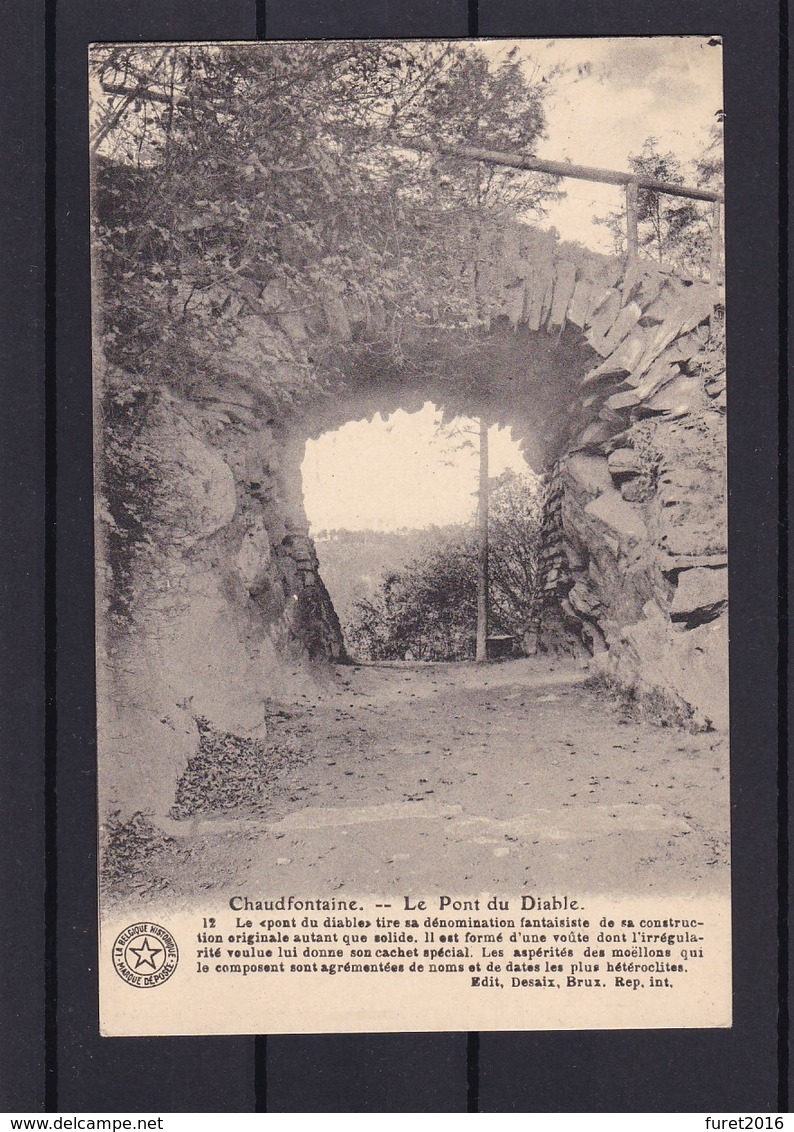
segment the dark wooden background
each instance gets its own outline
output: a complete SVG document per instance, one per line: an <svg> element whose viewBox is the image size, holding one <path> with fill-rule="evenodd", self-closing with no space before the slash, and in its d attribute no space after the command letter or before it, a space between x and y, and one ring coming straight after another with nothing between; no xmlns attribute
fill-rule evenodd
<svg viewBox="0 0 794 1132"><path fill-rule="evenodd" d="M634 0L385 0L265 0L177 0L6 0L4 7L4 145L2 302L5 324L1 512L3 584L8 606L0 632L2 716L0 905L0 1088L4 1109L90 1112L599 1111L780 1111L785 1064L778 1038L778 849L778 691L777 598L779 414L788 407L778 385L778 200L779 9L725 0ZM730 559L735 959L735 1025L733 1030L146 1039L101 1039L97 1033L91 419L86 72L86 48L91 41L371 36L461 36L473 33L490 36L717 34L725 36L727 139L727 269L729 312ZM43 589L44 553L51 576Z"/></svg>

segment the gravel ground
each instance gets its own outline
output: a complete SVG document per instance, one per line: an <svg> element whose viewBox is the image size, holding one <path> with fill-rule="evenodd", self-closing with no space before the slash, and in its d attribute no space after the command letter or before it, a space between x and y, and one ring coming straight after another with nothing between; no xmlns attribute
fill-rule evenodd
<svg viewBox="0 0 794 1132"><path fill-rule="evenodd" d="M135 872L135 885L114 884L115 900L155 888L185 902L228 891L368 894L553 891L640 894L728 892L728 760L726 739L714 732L697 734L651 725L584 683L589 674L579 663L533 658L482 666L471 664L339 666L328 687L295 703L272 706L268 743L255 750L209 729L203 734L201 751L183 779L168 834Z"/></svg>

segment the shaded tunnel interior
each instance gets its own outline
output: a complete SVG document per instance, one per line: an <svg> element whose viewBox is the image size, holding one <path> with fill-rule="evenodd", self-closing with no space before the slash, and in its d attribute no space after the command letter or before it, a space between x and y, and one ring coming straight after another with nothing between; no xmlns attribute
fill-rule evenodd
<svg viewBox="0 0 794 1132"><path fill-rule="evenodd" d="M310 530L304 513L301 469L307 440L333 433L351 421L371 421L377 413L385 418L399 410L412 415L430 401L440 409L444 425L459 417L484 417L490 424L510 424L528 469L540 474L548 468L569 438L580 430L593 411L577 397L583 375L591 368L596 355L573 325L552 334L529 332L526 327L513 328L506 319L497 321L487 333L430 335L415 341L399 366L371 345L340 351L345 366L332 394L316 401L289 422L284 445L284 492L298 523L304 523L307 536ZM333 599L323 584L321 603L333 605ZM337 655L346 656L349 650L343 643ZM336 611L324 615L337 622ZM407 478L403 489L410 493L411 485ZM321 569L317 570L320 583L324 582Z"/></svg>

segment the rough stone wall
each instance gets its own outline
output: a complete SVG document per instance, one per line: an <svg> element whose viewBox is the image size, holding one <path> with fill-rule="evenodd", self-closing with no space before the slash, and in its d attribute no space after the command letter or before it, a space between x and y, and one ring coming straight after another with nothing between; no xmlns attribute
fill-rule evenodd
<svg viewBox="0 0 794 1132"><path fill-rule="evenodd" d="M261 739L267 735L267 702L314 681L324 660L343 655L341 628L322 580L301 504L294 502L292 484L284 485L285 437L263 416L254 399L237 390L222 397L195 402L160 390L150 405L139 440L162 486L149 514L150 543L133 567L135 595L126 624L99 635L100 663L99 729L102 747L115 755L102 761L100 788L104 811L132 806L161 815L170 807L176 782L197 745L196 717L206 717L218 729Z"/></svg>
<svg viewBox="0 0 794 1132"><path fill-rule="evenodd" d="M690 711L698 724L727 728L727 522L724 340L721 323L715 318L696 355L675 365L659 388L629 398L572 441L549 476L544 516L541 578L534 622L529 635L530 647L550 651L585 651L598 655L600 666L623 684L645 692L660 693Z"/></svg>

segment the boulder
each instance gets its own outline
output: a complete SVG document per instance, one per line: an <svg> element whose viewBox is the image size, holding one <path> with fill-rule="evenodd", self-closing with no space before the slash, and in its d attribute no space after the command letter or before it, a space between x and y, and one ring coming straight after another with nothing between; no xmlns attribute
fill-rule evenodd
<svg viewBox="0 0 794 1132"><path fill-rule="evenodd" d="M588 617L594 617L604 609L604 603L598 595L585 584L580 581L573 586L568 595L569 602L575 611Z"/></svg>
<svg viewBox="0 0 794 1132"><path fill-rule="evenodd" d="M677 555L660 551L657 557L659 568L662 573L668 575L676 574L678 571L691 569L697 567L706 567L711 568L727 566L727 552L703 555Z"/></svg>
<svg viewBox="0 0 794 1132"><path fill-rule="evenodd" d="M629 478L625 478L620 484L620 490L622 498L626 501L632 503L643 503L648 500L652 492L650 481L646 475L640 475Z"/></svg>
<svg viewBox="0 0 794 1132"><path fill-rule="evenodd" d="M216 449L199 436L185 417L175 412L171 413L165 404L149 437L149 445L157 454L160 481L167 489L159 503L160 519L166 539L186 549L200 540L208 538L232 522L237 508L237 494L233 472Z"/></svg>
<svg viewBox="0 0 794 1132"><path fill-rule="evenodd" d="M634 449L626 448L618 448L610 453L608 459L608 467L613 478L621 479L638 475L642 470L639 454Z"/></svg>
<svg viewBox="0 0 794 1132"><path fill-rule="evenodd" d="M576 443L576 449L598 449L609 444L613 440L614 427L605 421L597 420L588 425L580 435Z"/></svg>
<svg viewBox="0 0 794 1132"><path fill-rule="evenodd" d="M624 392L612 394L605 402L605 406L615 411L635 408L650 398L659 390L674 379L679 372L678 367L661 358L651 369L645 378L634 385L633 376L629 381L634 387Z"/></svg>
<svg viewBox="0 0 794 1132"><path fill-rule="evenodd" d="M257 516L245 532L238 552L234 560L234 566L245 584L249 586L255 583L264 573L271 558L271 548L268 533L263 520L261 516Z"/></svg>
<svg viewBox="0 0 794 1132"><path fill-rule="evenodd" d="M604 662L619 681L649 693L660 693L690 708L694 724L719 730L728 729L728 640L727 617L719 617L712 622L685 632L664 617L646 615L644 619L624 628L620 644L611 650Z"/></svg>
<svg viewBox="0 0 794 1132"><path fill-rule="evenodd" d="M612 489L612 482L607 462L603 457L596 455L586 455L578 453L569 458L566 464L566 470L588 494L597 495L603 491Z"/></svg>
<svg viewBox="0 0 794 1132"><path fill-rule="evenodd" d="M162 688L146 692L152 699L146 706L136 703L121 704L109 698L100 701L97 723L100 748L103 753L99 766L98 791L100 813L104 816L116 812L124 822L137 812L141 812L161 823L168 813L174 798L177 782L198 748L198 732L190 712L167 697Z"/></svg>
<svg viewBox="0 0 794 1132"><path fill-rule="evenodd" d="M679 422L664 420L656 429L653 445L658 455L657 506L652 517L656 546L670 557L689 565L696 564L686 559L724 555L726 550L726 485L724 419L713 412L706 412Z"/></svg>
<svg viewBox="0 0 794 1132"><path fill-rule="evenodd" d="M698 404L700 400L700 389L696 379L685 375L680 375L651 397L645 403L646 408L655 412L664 412L679 416L691 412Z"/></svg>
<svg viewBox="0 0 794 1132"><path fill-rule="evenodd" d="M724 370L717 374L707 377L704 387L708 396L712 398L717 398L725 393L726 385L726 374Z"/></svg>
<svg viewBox="0 0 794 1132"><path fill-rule="evenodd" d="M641 513L634 505L623 500L619 492L613 488L588 504L585 509L586 513L596 518L622 536L633 541L639 541L647 538L647 529Z"/></svg>
<svg viewBox="0 0 794 1132"><path fill-rule="evenodd" d="M727 569L723 568L712 569L700 567L681 571L678 577L678 583L669 611L672 620L698 624L702 624L715 618L726 607L728 599Z"/></svg>

